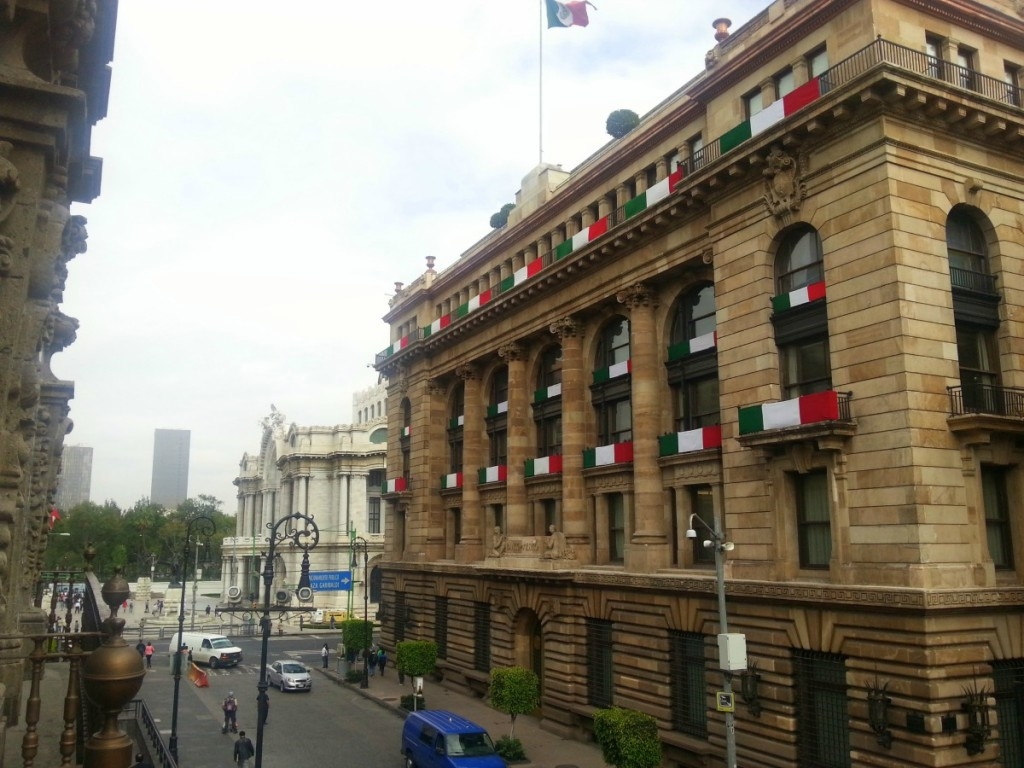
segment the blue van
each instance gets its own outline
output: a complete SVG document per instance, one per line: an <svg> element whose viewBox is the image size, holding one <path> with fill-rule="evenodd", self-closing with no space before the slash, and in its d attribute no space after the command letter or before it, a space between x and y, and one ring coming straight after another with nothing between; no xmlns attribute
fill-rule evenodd
<svg viewBox="0 0 1024 768"><path fill-rule="evenodd" d="M443 710L422 710L409 713L404 723L401 748L406 768L508 768L505 760L496 753L490 736L484 728L452 712Z"/></svg>

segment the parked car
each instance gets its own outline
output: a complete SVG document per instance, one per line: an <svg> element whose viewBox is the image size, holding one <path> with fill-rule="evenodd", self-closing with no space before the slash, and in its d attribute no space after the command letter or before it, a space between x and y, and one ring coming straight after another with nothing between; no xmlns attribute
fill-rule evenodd
<svg viewBox="0 0 1024 768"><path fill-rule="evenodd" d="M267 670L268 684L279 688L282 692L291 691L312 691L312 678L307 667L299 662L291 660L280 660L272 663Z"/></svg>
<svg viewBox="0 0 1024 768"><path fill-rule="evenodd" d="M422 710L409 713L403 727L401 750L405 760L405 768L508 768L505 760L497 754L490 736L483 727L450 711L440 710Z"/></svg>

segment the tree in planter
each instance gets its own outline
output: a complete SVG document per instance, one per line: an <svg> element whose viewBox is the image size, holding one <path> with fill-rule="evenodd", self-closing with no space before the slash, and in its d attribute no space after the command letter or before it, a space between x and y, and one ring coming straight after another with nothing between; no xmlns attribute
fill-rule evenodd
<svg viewBox="0 0 1024 768"><path fill-rule="evenodd" d="M640 121L639 116L631 110L627 109L620 109L610 113L606 121L606 130L609 135L616 139L621 138L637 127Z"/></svg>
<svg viewBox="0 0 1024 768"><path fill-rule="evenodd" d="M397 644L395 665L400 674L421 678L431 672L436 667L437 651L437 644L432 641L421 640L419 641L402 641ZM413 710L417 708L419 691L413 690Z"/></svg>
<svg viewBox="0 0 1024 768"><path fill-rule="evenodd" d="M516 207L514 203L507 203L496 213L491 215L490 222L490 226L495 229L504 227L507 223L510 212Z"/></svg>
<svg viewBox="0 0 1024 768"><path fill-rule="evenodd" d="M491 670L489 695L492 706L511 717L511 724L509 736L499 739L495 750L506 759L525 759L525 754L520 740L514 736L514 728L517 716L531 712L538 707L540 702L538 676L531 670L516 666Z"/></svg>
<svg viewBox="0 0 1024 768"><path fill-rule="evenodd" d="M345 646L347 659L350 664L355 662L358 655L362 650L369 648L372 644L372 634L373 626L372 622L355 619L351 619L342 622L342 639Z"/></svg>
<svg viewBox="0 0 1024 768"><path fill-rule="evenodd" d="M624 708L613 707L596 711L594 715L594 734L601 748L605 762L616 768L655 768L661 764L662 756L661 744L655 719L647 714Z"/></svg>

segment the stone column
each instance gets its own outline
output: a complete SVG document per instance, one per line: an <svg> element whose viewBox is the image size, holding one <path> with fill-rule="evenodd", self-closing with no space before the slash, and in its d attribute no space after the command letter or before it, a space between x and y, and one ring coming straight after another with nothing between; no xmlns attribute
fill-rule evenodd
<svg viewBox="0 0 1024 768"><path fill-rule="evenodd" d="M667 566L669 553L664 521L657 435L660 422L659 377L663 375L658 359L655 319L656 294L645 285L635 284L617 294L617 300L628 309L630 317L631 388L633 421L634 529L627 547L626 564L628 570L648 572Z"/></svg>
<svg viewBox="0 0 1024 768"><path fill-rule="evenodd" d="M456 561L462 563L479 561L484 557L482 536L483 524L477 473L480 466L486 465L480 461L484 454L482 442L484 427L485 407L481 397L481 383L476 367L468 364L457 367L456 373L464 382L463 472L461 540L456 544Z"/></svg>
<svg viewBox="0 0 1024 768"><path fill-rule="evenodd" d="M416 479L413 488L414 497L422 512L415 522L416 551L422 551L426 560L431 562L445 558L445 510L443 500L437 492L440 482L440 477L449 472L447 436L447 407L446 396L448 389L442 381L432 380L425 385L422 398L426 419L423 423L421 449L411 448L413 460L418 456L424 456L425 467L413 467L413 474ZM413 520L407 520L408 532L406 538L411 552ZM418 439L415 428L411 440Z"/></svg>
<svg viewBox="0 0 1024 768"><path fill-rule="evenodd" d="M506 362L508 370L508 390L507 435L508 457L506 491L506 535L527 535L529 527L525 481L525 462L530 453L528 443L527 426L530 415L530 387L526 379L526 352L519 343L510 343L499 348L498 354Z"/></svg>
<svg viewBox="0 0 1024 768"><path fill-rule="evenodd" d="M590 532L587 525L584 505L583 452L586 443L585 426L585 410L588 398L585 385L582 346L583 326L570 316L551 323L550 331L561 339L562 352L562 444L563 460L562 483L562 523L567 542L579 553L590 550Z"/></svg>

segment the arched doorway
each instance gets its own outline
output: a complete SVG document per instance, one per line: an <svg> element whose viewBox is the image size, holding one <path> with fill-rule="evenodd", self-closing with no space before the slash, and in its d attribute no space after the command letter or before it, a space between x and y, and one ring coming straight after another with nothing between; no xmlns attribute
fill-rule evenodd
<svg viewBox="0 0 1024 768"><path fill-rule="evenodd" d="M544 653L542 627L537 615L532 609L523 608L516 614L513 624L513 657L515 665L531 670L538 676L541 702L544 698ZM543 703L536 714L542 714Z"/></svg>

